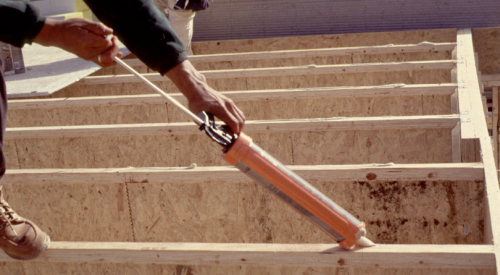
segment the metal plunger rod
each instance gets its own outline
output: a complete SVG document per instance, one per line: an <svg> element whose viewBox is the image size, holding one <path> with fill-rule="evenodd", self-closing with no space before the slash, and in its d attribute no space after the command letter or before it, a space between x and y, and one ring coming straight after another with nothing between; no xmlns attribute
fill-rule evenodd
<svg viewBox="0 0 500 275"><path fill-rule="evenodd" d="M140 74L135 70L119 58L115 56L114 59L115 61L126 69L133 74L139 78L154 90L161 95L170 103L174 105L189 116L199 125L203 124L205 122L204 121L194 114L188 109L181 104L176 100L166 93L160 89L155 85L147 79Z"/></svg>

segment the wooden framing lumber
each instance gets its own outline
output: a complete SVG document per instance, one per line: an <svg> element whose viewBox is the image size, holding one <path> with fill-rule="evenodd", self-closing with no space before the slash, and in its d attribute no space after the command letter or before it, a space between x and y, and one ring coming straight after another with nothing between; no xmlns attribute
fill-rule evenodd
<svg viewBox="0 0 500 275"><path fill-rule="evenodd" d="M207 79L237 78L248 77L294 76L301 75L315 75L326 74L349 73L387 72L400 71L408 71L411 75L411 72L419 70L451 70L455 65L456 61L452 60L436 60L432 61L421 61L399 62L375 63L343 64L335 65L314 65L290 67L279 67L265 68L243 69L200 71ZM112 84L113 83L137 83L142 81L135 76L128 73L124 75L102 76L88 76L76 83L83 85ZM164 77L156 73L141 74L151 81L169 81L167 77Z"/></svg>
<svg viewBox="0 0 500 275"><path fill-rule="evenodd" d="M158 167L85 169L8 169L2 181L7 184L36 184L49 183L72 184L99 183L109 183L164 182L166 178L170 182L254 182L234 167L221 166L223 167ZM484 180L483 165L479 163L443 163L421 164L391 164L338 165L296 165L287 167L308 181L329 181L333 182L346 181L388 180L392 181L401 180L417 180L421 181L430 180L445 180L456 181L461 180L480 181Z"/></svg>
<svg viewBox="0 0 500 275"><path fill-rule="evenodd" d="M347 118L343 117L318 119L297 119L279 120L247 121L245 125L245 132L265 132L314 131L353 130L368 130L429 128L452 129L459 120L459 115L435 115L431 116L411 116L389 117L363 117ZM183 123L164 123L130 124L96 125L72 126L30 127L7 128L4 139L50 138L67 138L101 136L116 136L149 135L192 134L199 134L201 133L195 125L191 122Z"/></svg>
<svg viewBox="0 0 500 275"><path fill-rule="evenodd" d="M498 141L499 136L498 133L499 119L500 111L499 113L500 104L499 99L500 87L493 87L492 94L492 101L493 105L492 110L492 117L493 121L492 126L493 140L493 147L495 163L498 170L499 165L498 158L499 154L498 153L499 146Z"/></svg>
<svg viewBox="0 0 500 275"><path fill-rule="evenodd" d="M482 77L481 79L485 89L490 89L493 87L498 86L496 87L500 86L500 74L490 74L488 75L482 75Z"/></svg>
<svg viewBox="0 0 500 275"><path fill-rule="evenodd" d="M475 63L472 38L472 31L469 29L462 29L457 31L457 47L459 91L465 94L464 99L470 101L466 102L460 102L461 112L462 114L462 106L468 109L471 122L467 127L465 133L465 137L475 137L479 139L484 167L485 179L485 195L486 203L485 228L485 243L493 243L496 260L495 266L498 275L500 272L500 192L497 172L494 159L490 136L489 136L482 106L480 90ZM460 88L461 81L465 87ZM461 135L464 137L464 130ZM459 95L461 101L463 97Z"/></svg>
<svg viewBox="0 0 500 275"><path fill-rule="evenodd" d="M453 83L444 83L442 84L416 84L412 85L398 84L393 84L377 86L335 87L313 88L283 89L240 91L221 92L221 93L235 101L244 101L283 99L283 98L292 99L356 97L402 96L431 95L452 95L456 89L457 84ZM130 105L159 104L164 102L161 96L157 94L142 95L106 96L88 97L66 98L36 99L16 100L9 100L9 110L32 109L71 108L84 107L111 106ZM175 99L183 104L187 104L187 101L181 93L169 94Z"/></svg>
<svg viewBox="0 0 500 275"><path fill-rule="evenodd" d="M281 58L298 58L313 57L336 56L362 54L390 54L405 53L424 52L447 51L451 51L456 47L456 43L439 43L423 42L418 44L396 45L388 44L390 45L357 47L349 47L329 48L315 49L293 50L271 51L236 53L201 55L194 55L189 57L189 59L192 63L211 62L224 62L250 60L274 59ZM138 59L128 59L124 61L131 66L138 66L145 65Z"/></svg>
<svg viewBox="0 0 500 275"><path fill-rule="evenodd" d="M347 251L335 244L257 244L235 243L183 243L95 242L52 242L46 252L33 261L54 262L121 263L150 264L216 265L291 266L367 267L376 268L442 268L465 269L491 269L496 267L492 245L379 245L369 248L359 248ZM1 252L0 261L16 261Z"/></svg>
<svg viewBox="0 0 500 275"><path fill-rule="evenodd" d="M479 138L479 130L477 128L481 121L485 121L485 118L478 79L475 57L472 42L468 43L467 38L469 37L464 32L466 31L462 29L457 38L459 39L457 47L457 76L459 99L459 106L461 122L461 135L462 139L475 138ZM472 111L475 108L481 108L482 115Z"/></svg>

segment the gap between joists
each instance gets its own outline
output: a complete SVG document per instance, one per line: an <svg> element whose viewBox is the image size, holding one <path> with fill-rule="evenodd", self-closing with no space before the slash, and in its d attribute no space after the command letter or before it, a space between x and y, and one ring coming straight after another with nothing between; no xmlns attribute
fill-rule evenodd
<svg viewBox="0 0 500 275"><path fill-rule="evenodd" d="M257 68L245 69L216 70L206 71L199 71L208 79L237 78L242 77L258 77L287 76L310 75L331 74L342 73L370 73L383 72L406 71L410 73L414 71L425 70L451 70L455 65L456 61L452 60L436 60L432 61L418 61L400 62L347 64L329 65L314 65L287 67ZM91 85L121 83L138 83L142 81L135 76L128 74L123 75L99 76L92 76L86 77L75 84L80 85ZM142 75L150 81L170 81L167 77L162 76L157 73L148 73Z"/></svg>
<svg viewBox="0 0 500 275"><path fill-rule="evenodd" d="M444 83L442 84L413 84L409 85L401 84L393 84L378 86L335 87L309 88L238 91L220 92L224 95L235 101L273 100L284 99L336 98L347 97L367 97L390 96L407 96L430 95L452 95L457 87L457 84L451 83ZM156 94L149 94L145 95L100 96L92 97L64 98L43 99L9 100L9 110L64 108L83 107L114 106L151 104L161 104L164 102L161 96ZM186 99L181 93L169 94L175 99L183 104L188 104Z"/></svg>
<svg viewBox="0 0 500 275"><path fill-rule="evenodd" d="M305 119L261 120L263 121L247 121L245 125L245 131L250 133L255 132L267 133L293 131L323 131L356 130L376 130L399 129L452 129L459 120L459 115L432 115L428 116L362 117L348 118L344 117L328 118ZM94 125L74 126L27 127L10 128L6 128L5 139L51 138L71 138L76 137L150 135L191 134L197 134L201 133L192 122L181 122L179 123L155 123L133 124Z"/></svg>
<svg viewBox="0 0 500 275"><path fill-rule="evenodd" d="M270 51L235 53L219 54L197 55L190 56L189 60L194 63L221 62L256 60L287 58L323 57L326 56L338 56L360 54L390 54L407 53L428 52L451 51L456 47L456 43L441 43L423 42L418 44L392 45L394 44L375 46L349 47L312 49L290 50ZM146 66L138 59L128 59L124 62L131 66Z"/></svg>

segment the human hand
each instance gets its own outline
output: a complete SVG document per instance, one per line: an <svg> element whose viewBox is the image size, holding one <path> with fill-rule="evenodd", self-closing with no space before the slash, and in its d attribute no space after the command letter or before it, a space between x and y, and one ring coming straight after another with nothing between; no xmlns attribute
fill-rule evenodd
<svg viewBox="0 0 500 275"><path fill-rule="evenodd" d="M45 22L44 26L35 39L35 42L45 46L55 46L75 54L84 59L92 61L101 66L106 67L115 64L113 59L115 56L122 57L122 53L119 50L116 37L107 38L107 35L113 34L113 30L100 23L96 23L83 18L76 18L65 20L56 20L47 18Z"/></svg>
<svg viewBox="0 0 500 275"><path fill-rule="evenodd" d="M176 85L179 89L186 97L189 103L189 109L196 115L202 111L212 114L220 119L229 126L234 133L240 133L245 123L245 117L241 110L235 105L233 101L209 87L204 76L197 71L192 65L189 60L186 60L168 71L166 74Z"/></svg>

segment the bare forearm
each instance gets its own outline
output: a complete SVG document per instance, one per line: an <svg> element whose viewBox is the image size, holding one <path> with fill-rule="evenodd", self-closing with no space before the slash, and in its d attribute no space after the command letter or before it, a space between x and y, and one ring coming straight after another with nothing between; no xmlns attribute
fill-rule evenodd
<svg viewBox="0 0 500 275"><path fill-rule="evenodd" d="M167 72L166 76L170 78L179 89L186 97L189 103L189 108L193 113L197 114L202 111L205 111L211 113L226 123L231 128L233 132L238 133L242 130L245 120L243 113L238 108L230 99L222 95L210 87L208 85L204 76L193 67L189 60L186 60L176 66Z"/></svg>

